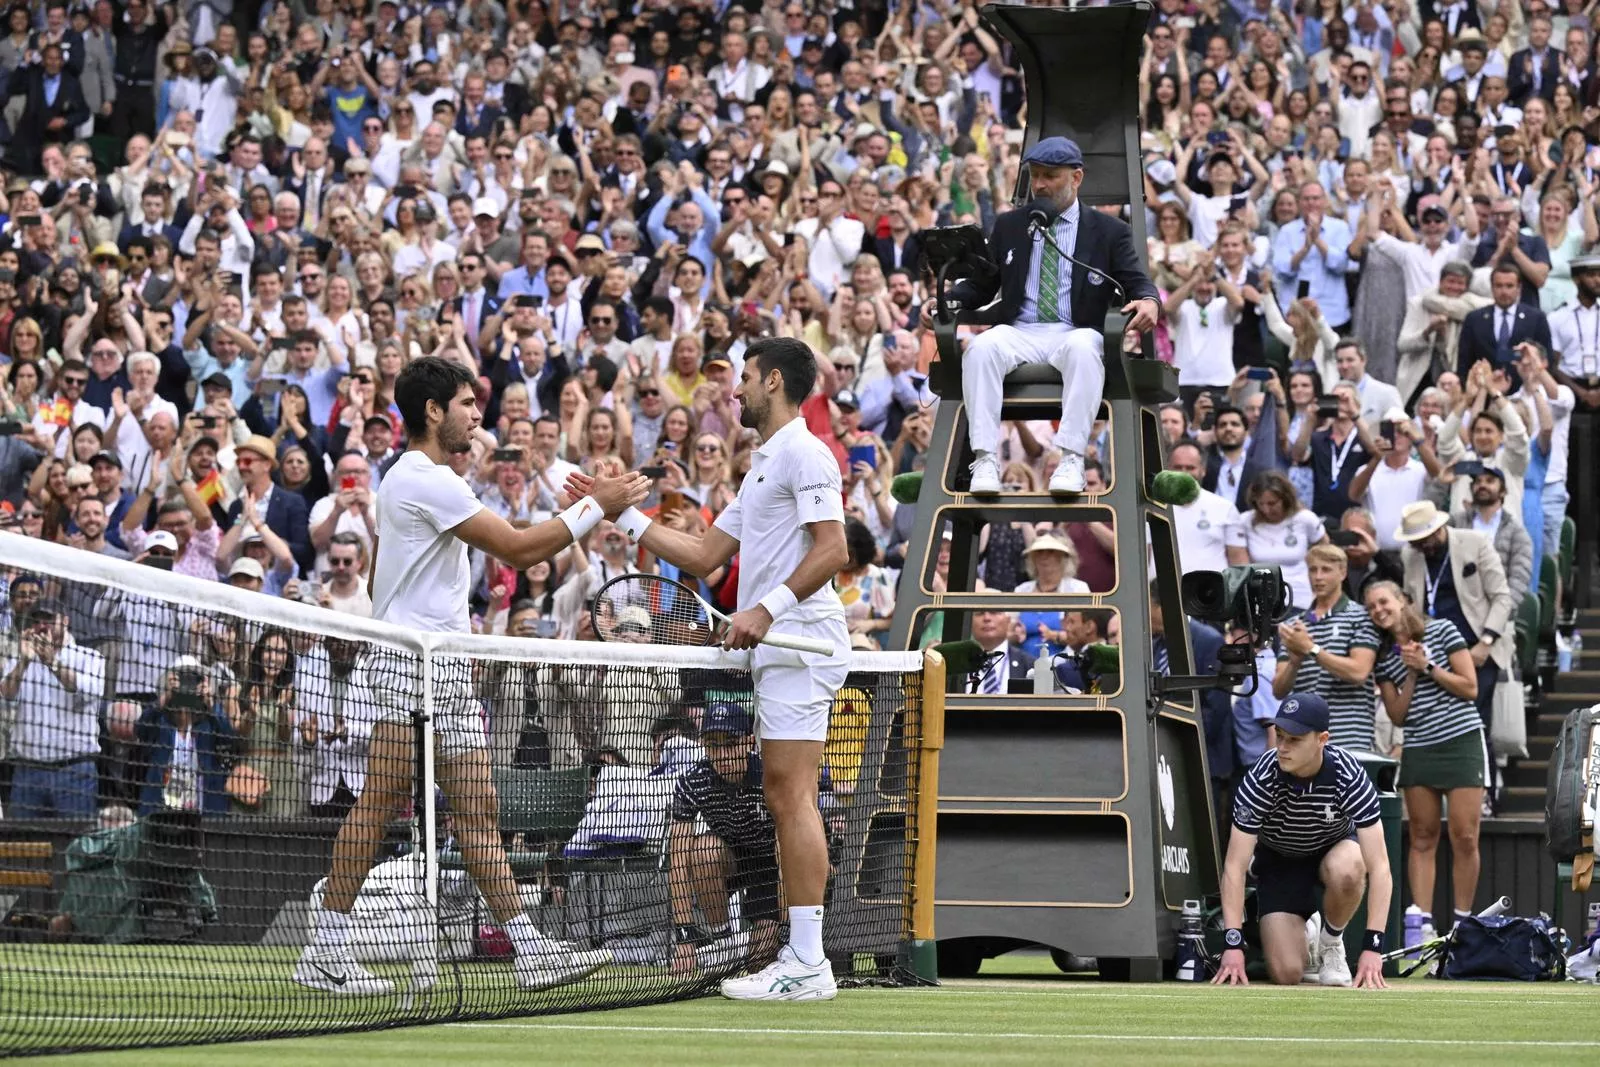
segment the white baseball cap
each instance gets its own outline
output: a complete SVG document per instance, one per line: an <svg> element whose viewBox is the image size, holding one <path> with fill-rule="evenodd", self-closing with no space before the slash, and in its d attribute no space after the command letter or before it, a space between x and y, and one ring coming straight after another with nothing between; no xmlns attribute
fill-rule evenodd
<svg viewBox="0 0 1600 1067"><path fill-rule="evenodd" d="M498 219L501 213L497 201L489 197L479 197L473 203L473 213L475 217L486 216Z"/></svg>
<svg viewBox="0 0 1600 1067"><path fill-rule="evenodd" d="M232 564L227 576L230 581L234 578L242 575L258 580L264 580L266 574L260 563L253 559L246 557L241 557Z"/></svg>

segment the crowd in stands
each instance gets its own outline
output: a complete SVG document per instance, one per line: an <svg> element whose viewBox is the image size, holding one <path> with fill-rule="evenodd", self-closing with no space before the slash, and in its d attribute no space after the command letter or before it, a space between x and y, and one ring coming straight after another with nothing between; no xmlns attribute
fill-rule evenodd
<svg viewBox="0 0 1600 1067"><path fill-rule="evenodd" d="M460 361L479 378L483 428L456 466L488 507L517 523L549 519L569 470L643 469L657 481L650 514L697 531L734 498L757 444L732 395L748 342L770 334L803 338L817 354L820 383L803 414L842 466L851 562L836 578L857 648L885 648L916 507L893 500L889 481L924 465L936 400L923 386L935 345L915 313L928 294L917 234L934 225L991 225L1016 188L1027 108L1016 58L970 3L609 1L185 0L172 4L15 0L0 39L5 177L0 213L0 503L6 531L359 615L371 613L365 583L385 468L405 446L391 390L402 367L424 353ZM1182 399L1160 411L1171 466L1203 482L1200 499L1176 510L1184 569L1278 563L1304 612L1262 656L1263 691L1208 716L1214 777L1226 779L1262 753L1275 698L1314 687L1334 706L1336 743L1383 752L1419 747L1481 733L1498 688L1514 684L1513 616L1558 537L1568 500L1570 419L1600 405L1600 259L1594 259L1600 108L1593 2L1158 0L1140 66L1148 265L1165 305L1146 352L1175 365ZM175 669L127 654L160 620L135 599L115 610L11 580L0 618L0 698L13 703L27 666L78 675L66 694L101 684L109 721L144 721ZM657 564L605 522L581 545L524 573L475 557L474 627L482 633L587 639L587 600L608 577ZM986 528L977 552L988 589L1106 591L1117 578L1106 526L1023 522ZM220 630L182 654L232 664L239 715L226 726L260 749L264 774L297 743L289 639ZM1013 652L971 686L1001 692L1040 655L1119 637L1114 615L1033 611L973 619L987 646ZM1010 422L1000 448L1007 491L1040 491L1056 465L1051 422ZM12 713L13 811L28 769L99 752L93 704L71 698L81 729L56 731L57 747L32 752ZM299 811L331 802L310 778L274 799ZM1108 483L1100 426L1088 452L1089 493ZM1457 857L1476 839L1473 821L1450 806ZM731 604L737 560L706 592Z"/></svg>

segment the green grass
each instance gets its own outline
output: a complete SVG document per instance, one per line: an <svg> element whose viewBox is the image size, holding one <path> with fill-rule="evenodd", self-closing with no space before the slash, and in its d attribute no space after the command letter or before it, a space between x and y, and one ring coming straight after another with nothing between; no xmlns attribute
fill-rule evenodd
<svg viewBox="0 0 1600 1067"><path fill-rule="evenodd" d="M1447 1063L1452 1066L1594 1062L1594 988L1586 986L1449 983L1413 978L1386 992L1260 987L1232 990L1182 984L1119 985L1060 975L1041 954L1018 953L987 962L980 979L948 982L941 989L846 989L832 1004L736 1004L712 998L650 1007L209 1047L129 1051L68 1057L59 1062L108 1067L155 1065L356 1067L366 1064L527 1064L534 1061L578 1065L812 1065L834 1067L857 1063L906 1062L920 1065L1125 1064L1283 1064L1286 1058L1314 1064Z"/></svg>

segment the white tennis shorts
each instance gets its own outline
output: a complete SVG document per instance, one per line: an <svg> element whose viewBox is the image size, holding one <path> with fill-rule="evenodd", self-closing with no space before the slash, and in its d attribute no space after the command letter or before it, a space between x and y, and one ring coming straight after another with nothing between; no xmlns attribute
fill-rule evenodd
<svg viewBox="0 0 1600 1067"><path fill-rule="evenodd" d="M487 746L482 708L472 685L471 666L467 661L435 659L431 679L433 729L440 759L446 759ZM378 711L378 721L413 725L424 709L421 661L417 655L381 650L370 656L366 666L368 684Z"/></svg>
<svg viewBox="0 0 1600 1067"><path fill-rule="evenodd" d="M768 633L787 633L832 641L835 651L831 658L762 644L754 648L751 667L755 694L758 734L762 739L822 741L826 739L832 705L848 674L851 650L848 629L842 616L811 622L779 620Z"/></svg>

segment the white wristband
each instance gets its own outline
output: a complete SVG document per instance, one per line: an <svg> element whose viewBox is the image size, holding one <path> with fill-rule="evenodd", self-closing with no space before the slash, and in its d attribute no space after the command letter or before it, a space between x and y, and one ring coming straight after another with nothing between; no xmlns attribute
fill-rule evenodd
<svg viewBox="0 0 1600 1067"><path fill-rule="evenodd" d="M632 541L637 543L652 523L651 519L636 508L630 505L616 520L616 525L626 533Z"/></svg>
<svg viewBox="0 0 1600 1067"><path fill-rule="evenodd" d="M759 605L767 610L773 621L777 621L784 614L796 606L798 600L794 592L785 584L780 584L759 601Z"/></svg>
<svg viewBox="0 0 1600 1067"><path fill-rule="evenodd" d="M594 528L603 517L603 512L592 496L588 495L562 512L558 516L567 526L575 543Z"/></svg>

